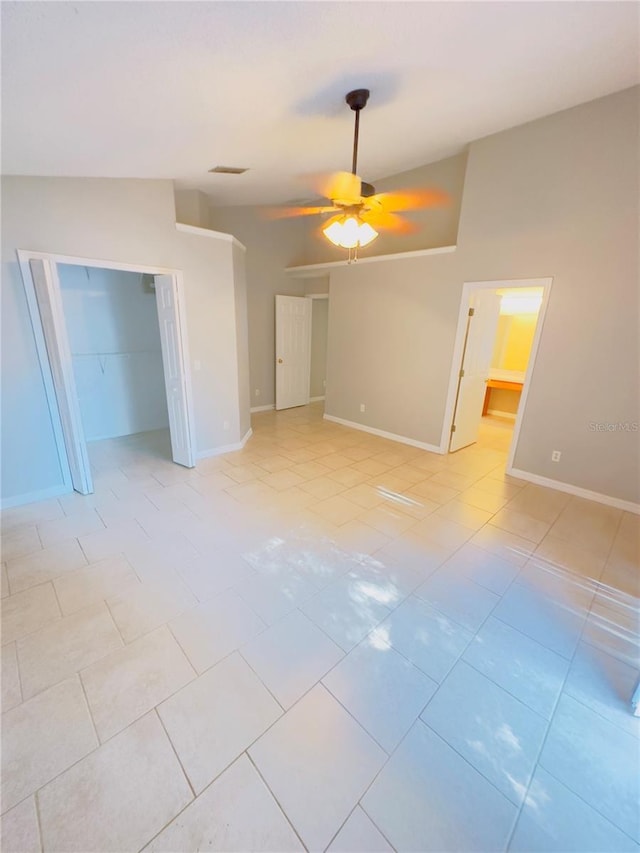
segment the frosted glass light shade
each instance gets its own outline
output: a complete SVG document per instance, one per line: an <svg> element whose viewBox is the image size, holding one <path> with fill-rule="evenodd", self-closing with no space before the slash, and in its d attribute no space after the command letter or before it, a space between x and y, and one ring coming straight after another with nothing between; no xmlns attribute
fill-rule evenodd
<svg viewBox="0 0 640 853"><path fill-rule="evenodd" d="M351 215L340 218L330 223L323 231L325 235L334 245L348 249L367 245L379 235L368 223L364 222L355 216Z"/></svg>

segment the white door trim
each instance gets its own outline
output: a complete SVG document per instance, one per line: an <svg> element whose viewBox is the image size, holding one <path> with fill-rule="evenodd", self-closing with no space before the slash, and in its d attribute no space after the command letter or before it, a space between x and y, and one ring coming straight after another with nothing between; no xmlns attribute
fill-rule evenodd
<svg viewBox="0 0 640 853"><path fill-rule="evenodd" d="M539 287L543 288L543 295L526 372L506 467L507 472L511 472L519 438L519 434L526 410L526 402L533 373L553 279L553 277L465 282L462 291L455 343L453 353L448 391L439 452L446 455L448 449L461 361L471 292L478 290L505 288L509 289Z"/></svg>
<svg viewBox="0 0 640 853"><path fill-rule="evenodd" d="M177 294L176 305L176 320L180 333L181 350L180 354L185 380L186 413L192 460L196 458L192 388L184 296L184 284L181 270L100 259L83 258L47 252L18 249L17 256L21 271L42 374L58 453L61 463L64 483L68 492L75 487L72 480L67 451L67 440L77 441L80 436L86 453L86 445L79 412L65 425L61 419L58 399L55 390L50 359L45 340L37 296L29 261L41 260L49 263L52 271L51 283L55 291L55 301L60 304L60 290L56 264L66 264L156 275L165 274L173 277ZM63 347L69 348L65 325L57 324L55 331L58 336L64 335ZM65 381L72 389L72 393L76 394L74 376L66 372ZM68 429L72 435L64 435Z"/></svg>

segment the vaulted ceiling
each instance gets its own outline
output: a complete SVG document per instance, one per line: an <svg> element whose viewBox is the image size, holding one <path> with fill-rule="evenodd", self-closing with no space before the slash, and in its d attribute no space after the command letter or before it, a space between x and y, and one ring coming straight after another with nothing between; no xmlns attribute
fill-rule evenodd
<svg viewBox="0 0 640 853"><path fill-rule="evenodd" d="M28 2L2 2L2 165L4 174L174 179L179 187L202 189L218 204L249 204L277 202L309 195L296 177L304 173L350 168L353 115L343 101L347 90L368 87L372 97L361 119L360 174L372 181L455 153L475 139L638 83L638 4L631 2L270 2ZM214 165L249 167L242 176L209 175Z"/></svg>

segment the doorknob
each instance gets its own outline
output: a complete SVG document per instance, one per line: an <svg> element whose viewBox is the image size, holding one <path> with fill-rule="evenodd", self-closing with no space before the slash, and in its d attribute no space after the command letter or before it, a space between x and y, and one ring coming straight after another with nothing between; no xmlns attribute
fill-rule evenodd
<svg viewBox="0 0 640 853"><path fill-rule="evenodd" d="M283 359L282 358L278 358L278 364L282 364L283 363Z"/></svg>

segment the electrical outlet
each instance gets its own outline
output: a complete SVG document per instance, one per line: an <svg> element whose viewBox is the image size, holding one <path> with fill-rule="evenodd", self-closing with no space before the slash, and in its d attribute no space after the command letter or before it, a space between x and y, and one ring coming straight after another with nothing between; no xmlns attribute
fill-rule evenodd
<svg viewBox="0 0 640 853"><path fill-rule="evenodd" d="M201 369L201 361L197 359L195 359L193 363L195 372L196 371L200 371Z"/></svg>
<svg viewBox="0 0 640 853"><path fill-rule="evenodd" d="M323 379L323 388L326 388L326 379Z"/></svg>
<svg viewBox="0 0 640 853"><path fill-rule="evenodd" d="M260 389L255 389L255 397L259 397L261 392L260 393Z"/></svg>
<svg viewBox="0 0 640 853"><path fill-rule="evenodd" d="M551 456L551 461L554 462L559 462L561 458L561 451L557 450L553 450Z"/></svg>
<svg viewBox="0 0 640 853"><path fill-rule="evenodd" d="M365 412L365 405L366 404L362 403L360 405L360 412L363 413Z"/></svg>
<svg viewBox="0 0 640 853"><path fill-rule="evenodd" d="M224 421L223 426L224 430L229 430L230 426L230 425L229 421Z"/></svg>

